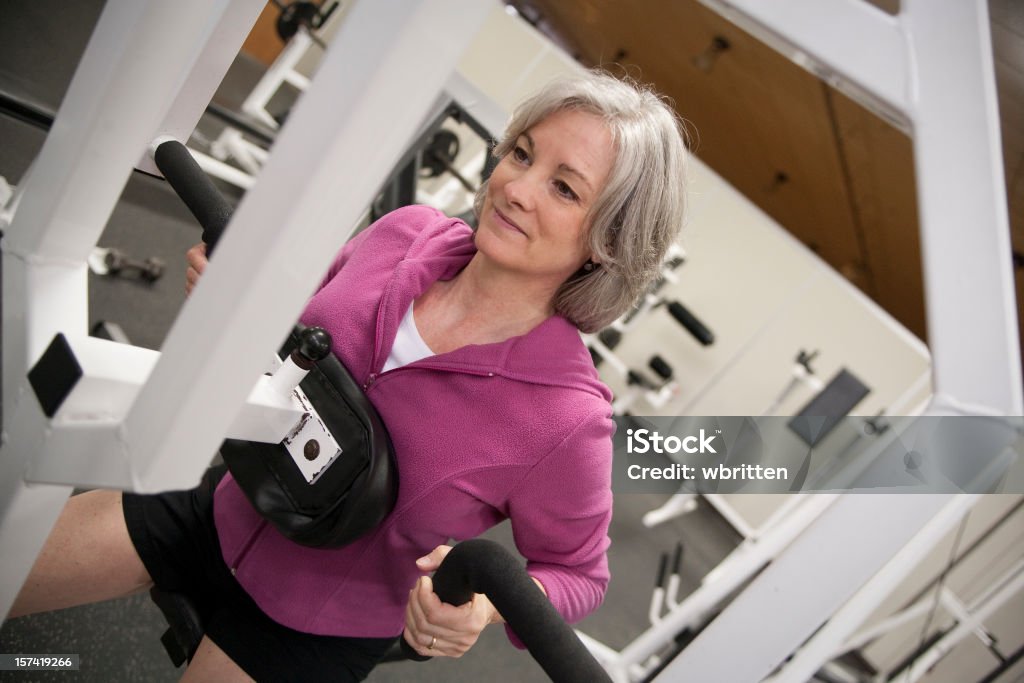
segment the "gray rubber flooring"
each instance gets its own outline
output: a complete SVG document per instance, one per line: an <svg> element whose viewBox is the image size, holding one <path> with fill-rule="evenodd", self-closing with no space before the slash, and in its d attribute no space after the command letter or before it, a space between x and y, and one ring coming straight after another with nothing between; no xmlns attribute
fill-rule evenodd
<svg viewBox="0 0 1024 683"><path fill-rule="evenodd" d="M158 349L184 300L184 250L199 240L200 230L164 182L138 173L131 177L98 245L119 248L138 258L158 257L167 264L165 276L155 283L90 275L90 321L106 320L120 324L135 345ZM0 672L0 681L174 681L183 673L171 665L158 639L164 628L161 615L145 595L7 621L0 629L0 653L80 653L80 672ZM739 541L733 531L715 512L703 506L695 512L648 531L639 522L641 515L664 500L657 496L617 495L611 535L613 542L609 555L613 578L604 606L580 625L581 630L615 648L623 647L646 628L648 606L660 553L670 551L679 539L685 543L683 592L691 592L701 579ZM0 92L10 92L45 108L56 109L103 3L99 0L36 0L30 3L0 0ZM490 628L465 658L417 663L407 662L384 664L371 674L369 681L542 681L547 679L528 654L509 646L501 628ZM0 114L0 173L15 185L46 138L44 130ZM237 104L259 76L259 68L243 58L237 61L217 96L219 103ZM507 523L488 535L510 545L511 536ZM215 130L217 124L204 119L203 130Z"/></svg>

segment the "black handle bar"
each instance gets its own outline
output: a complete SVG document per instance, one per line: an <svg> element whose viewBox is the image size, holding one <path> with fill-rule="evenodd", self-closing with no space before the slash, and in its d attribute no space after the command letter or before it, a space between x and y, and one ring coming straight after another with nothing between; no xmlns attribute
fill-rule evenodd
<svg viewBox="0 0 1024 683"><path fill-rule="evenodd" d="M434 589L441 601L459 606L471 600L474 593L483 593L491 601L551 680L557 683L578 683L611 682L610 678L526 572L520 560L502 546L490 540L474 539L460 543L450 551L433 577ZM416 653L403 637L401 645L408 658L419 661L430 659Z"/></svg>
<svg viewBox="0 0 1024 683"><path fill-rule="evenodd" d="M176 140L168 140L157 147L154 153L155 164L203 228L202 240L207 244L207 255L212 254L215 245L223 233L233 212L232 207L201 168L184 145Z"/></svg>

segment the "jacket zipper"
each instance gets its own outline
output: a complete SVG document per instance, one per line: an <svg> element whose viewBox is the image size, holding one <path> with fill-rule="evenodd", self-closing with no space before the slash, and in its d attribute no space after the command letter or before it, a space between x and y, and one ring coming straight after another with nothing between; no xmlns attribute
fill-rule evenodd
<svg viewBox="0 0 1024 683"><path fill-rule="evenodd" d="M268 520L262 519L243 545L229 569L232 576L235 576L237 570L251 550L255 543L257 538L268 525Z"/></svg>

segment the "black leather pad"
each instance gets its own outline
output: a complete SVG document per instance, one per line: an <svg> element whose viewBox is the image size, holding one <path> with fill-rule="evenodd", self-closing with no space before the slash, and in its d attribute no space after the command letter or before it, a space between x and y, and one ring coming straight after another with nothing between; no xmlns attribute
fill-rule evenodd
<svg viewBox="0 0 1024 683"><path fill-rule="evenodd" d="M379 415L339 359L333 353L317 363L300 385L310 402L343 451L312 484L308 483L283 445L229 439L222 444L221 453L230 471L255 508L285 536L301 544L316 547L338 547L349 543L378 525L392 509L397 498L398 480L391 441ZM281 351L284 358L298 343L298 326Z"/></svg>

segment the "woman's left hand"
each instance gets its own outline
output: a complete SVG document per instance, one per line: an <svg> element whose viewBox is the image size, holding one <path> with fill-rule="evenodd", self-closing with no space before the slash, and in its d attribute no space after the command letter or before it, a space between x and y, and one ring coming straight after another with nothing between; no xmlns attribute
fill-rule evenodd
<svg viewBox="0 0 1024 683"><path fill-rule="evenodd" d="M470 602L457 607L442 602L433 590L430 576L422 576L410 592L406 613L406 627L403 635L416 652L425 656L441 656L460 657L472 647L485 627L491 623L500 623L502 619L488 598L482 594L474 594ZM442 545L437 547L428 555L417 560L417 568L425 572L435 571L452 546Z"/></svg>

